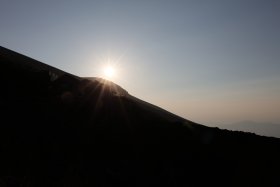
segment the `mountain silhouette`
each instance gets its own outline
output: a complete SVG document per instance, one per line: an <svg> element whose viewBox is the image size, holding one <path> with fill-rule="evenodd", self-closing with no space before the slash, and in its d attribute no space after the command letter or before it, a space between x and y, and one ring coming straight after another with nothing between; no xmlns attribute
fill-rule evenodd
<svg viewBox="0 0 280 187"><path fill-rule="evenodd" d="M0 137L0 186L42 186L65 186L69 187L94 186L209 186L280 186L279 176L280 160L280 140L272 137L259 136L252 133L238 132L209 127L192 122L130 95L127 91L114 83L100 78L78 77L5 48L1 46L0 51L1 110Z"/></svg>
<svg viewBox="0 0 280 187"><path fill-rule="evenodd" d="M245 121L241 121L236 123L226 124L218 125L221 127L227 129L238 131L251 132L261 135L267 136L271 136L275 137L280 138L280 124L273 123L267 122L258 122L247 120Z"/></svg>

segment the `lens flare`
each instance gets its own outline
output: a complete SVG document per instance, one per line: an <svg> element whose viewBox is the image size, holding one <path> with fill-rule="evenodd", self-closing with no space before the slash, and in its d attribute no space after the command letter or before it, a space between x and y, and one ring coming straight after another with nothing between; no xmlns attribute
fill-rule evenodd
<svg viewBox="0 0 280 187"><path fill-rule="evenodd" d="M108 66L104 68L104 73L105 77L110 78L114 77L115 73L115 70L112 66Z"/></svg>

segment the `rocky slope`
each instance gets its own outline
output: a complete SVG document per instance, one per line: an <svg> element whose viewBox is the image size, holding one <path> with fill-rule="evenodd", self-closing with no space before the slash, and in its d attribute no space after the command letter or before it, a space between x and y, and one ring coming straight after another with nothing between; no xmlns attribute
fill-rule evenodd
<svg viewBox="0 0 280 187"><path fill-rule="evenodd" d="M280 141L276 138L260 136L248 133L229 131L200 125L177 116L155 106L140 100L130 95L122 88L110 82L97 78L83 78L72 75L22 55L1 47L0 52L0 77L1 89L0 96L1 100L0 105L1 110L0 117L0 186L129 186L280 186L278 169L280 168Z"/></svg>

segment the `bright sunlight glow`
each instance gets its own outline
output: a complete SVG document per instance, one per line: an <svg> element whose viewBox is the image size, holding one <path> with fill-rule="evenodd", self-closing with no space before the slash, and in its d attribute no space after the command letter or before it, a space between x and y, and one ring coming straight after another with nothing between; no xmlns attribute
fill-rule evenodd
<svg viewBox="0 0 280 187"><path fill-rule="evenodd" d="M104 68L104 74L107 78L111 78L114 77L115 73L115 69L111 66L108 66Z"/></svg>

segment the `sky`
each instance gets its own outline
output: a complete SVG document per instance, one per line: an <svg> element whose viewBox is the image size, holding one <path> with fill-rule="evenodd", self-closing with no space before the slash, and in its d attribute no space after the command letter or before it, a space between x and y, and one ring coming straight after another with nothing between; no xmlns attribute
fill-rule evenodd
<svg viewBox="0 0 280 187"><path fill-rule="evenodd" d="M111 79L133 95L190 120L210 126L215 126L249 120L261 123L266 122L280 125L280 0L143 0L69 0L65 1L43 0L0 0L0 45L76 75L90 77L103 76L101 70L104 64L111 63L115 66L116 76Z"/></svg>

